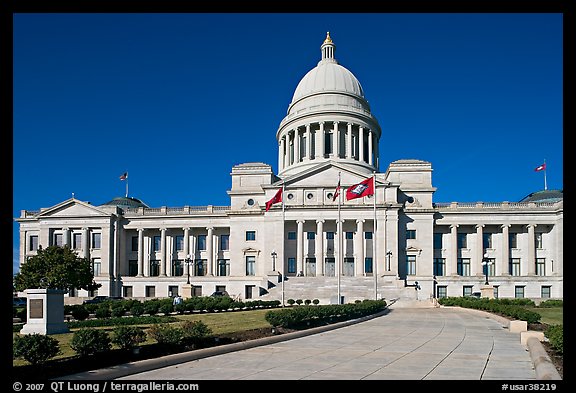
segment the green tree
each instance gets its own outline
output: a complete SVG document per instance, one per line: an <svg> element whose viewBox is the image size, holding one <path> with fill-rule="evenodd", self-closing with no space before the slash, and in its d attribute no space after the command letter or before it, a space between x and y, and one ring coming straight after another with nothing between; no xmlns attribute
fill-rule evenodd
<svg viewBox="0 0 576 393"><path fill-rule="evenodd" d="M38 248L37 254L27 259L26 263L22 264L19 271L14 278L14 286L17 291L23 291L30 288L43 288L69 290L76 288L80 288L88 290L94 290L102 285L95 283L90 260L87 258L81 258L67 246L62 247L56 246L50 246L45 249Z"/></svg>

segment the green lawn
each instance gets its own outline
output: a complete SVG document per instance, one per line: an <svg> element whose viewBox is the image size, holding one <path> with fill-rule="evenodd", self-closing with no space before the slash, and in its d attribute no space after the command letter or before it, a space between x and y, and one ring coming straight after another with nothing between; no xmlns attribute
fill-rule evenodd
<svg viewBox="0 0 576 393"><path fill-rule="evenodd" d="M259 309L255 310L230 312L222 312L198 314L173 315L182 321L191 320L189 321L199 320L203 321L212 331L213 335L217 335L268 327L272 327L265 319L265 314L271 309ZM57 359L75 356L75 352L70 346L73 334L77 329L71 329L70 333L59 334L51 335L59 341L60 347L62 353L53 359ZM25 360L15 359L12 366L19 366L29 364ZM95 329L103 329L112 332L113 326L99 327ZM146 342L140 345L148 345L156 342L152 339L148 338ZM145 328L151 325L134 325ZM171 324L178 324L181 322L174 322Z"/></svg>
<svg viewBox="0 0 576 393"><path fill-rule="evenodd" d="M540 314L541 318L540 322L550 325L563 325L563 307L544 308L534 307L527 307L528 310L533 311Z"/></svg>

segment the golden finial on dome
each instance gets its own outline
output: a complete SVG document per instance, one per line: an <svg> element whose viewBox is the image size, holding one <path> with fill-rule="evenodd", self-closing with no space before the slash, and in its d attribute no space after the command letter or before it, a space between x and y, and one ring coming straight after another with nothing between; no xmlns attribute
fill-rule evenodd
<svg viewBox="0 0 576 393"><path fill-rule="evenodd" d="M326 38L324 42L324 44L332 43L332 38L331 40L330 34L328 31L327 34Z"/></svg>

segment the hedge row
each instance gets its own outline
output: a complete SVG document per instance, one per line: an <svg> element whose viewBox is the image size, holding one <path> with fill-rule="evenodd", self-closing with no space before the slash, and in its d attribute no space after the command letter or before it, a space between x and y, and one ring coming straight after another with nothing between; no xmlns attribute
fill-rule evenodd
<svg viewBox="0 0 576 393"><path fill-rule="evenodd" d="M369 315L372 315L384 310L387 303L383 300L364 300L364 301L352 304L310 306L308 305L268 311L265 316L266 321L275 327L296 328L315 326L341 321L354 319Z"/></svg>
<svg viewBox="0 0 576 393"><path fill-rule="evenodd" d="M441 305L450 306L457 306L482 310L507 316L530 323L536 323L540 321L541 315L535 312L526 309L525 306L534 306L534 302L529 299L496 299L467 297L446 297L438 300Z"/></svg>
<svg viewBox="0 0 576 393"><path fill-rule="evenodd" d="M563 325L550 325L544 333L549 340L550 345L557 351L563 355Z"/></svg>

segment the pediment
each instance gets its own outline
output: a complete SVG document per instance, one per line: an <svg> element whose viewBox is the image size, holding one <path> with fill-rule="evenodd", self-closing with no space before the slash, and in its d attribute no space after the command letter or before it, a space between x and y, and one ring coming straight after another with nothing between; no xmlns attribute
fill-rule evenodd
<svg viewBox="0 0 576 393"><path fill-rule="evenodd" d="M72 198L49 208L42 210L38 217L95 217L110 216L111 214L88 203Z"/></svg>

